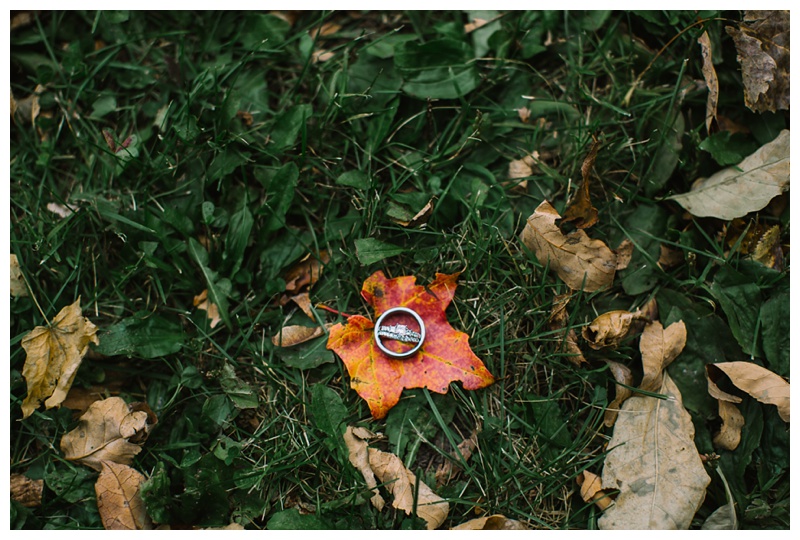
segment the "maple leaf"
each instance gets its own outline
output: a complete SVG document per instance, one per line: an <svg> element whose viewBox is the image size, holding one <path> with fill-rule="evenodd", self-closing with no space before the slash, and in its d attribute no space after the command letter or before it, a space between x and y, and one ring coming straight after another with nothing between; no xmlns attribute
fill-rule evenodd
<svg viewBox="0 0 800 540"><path fill-rule="evenodd" d="M368 277L362 287L361 296L374 307L376 319L390 308L405 307L416 312L424 321L427 336L420 350L406 358L394 358L381 351L375 342L372 321L360 315L350 316L345 324L335 324L330 330L327 348L337 353L343 361L351 378L351 386L368 404L374 419L382 419L399 400L402 390L425 387L437 393L447 393L450 382L461 381L465 389L474 390L486 387L494 382L494 378L481 361L470 349L467 335L454 329L447 320L445 310L454 297L458 274L436 274L436 278L427 286L416 285L416 277L407 275L388 280L381 270ZM402 322L400 314L398 322Z"/></svg>
<svg viewBox="0 0 800 540"><path fill-rule="evenodd" d="M99 344L95 325L82 316L79 297L73 304L62 309L50 325L37 327L23 338L21 344L27 354L22 374L27 384L27 395L22 405L23 419L31 415L41 402L45 401L46 408L57 407L65 400L84 355L88 352L90 343Z"/></svg>

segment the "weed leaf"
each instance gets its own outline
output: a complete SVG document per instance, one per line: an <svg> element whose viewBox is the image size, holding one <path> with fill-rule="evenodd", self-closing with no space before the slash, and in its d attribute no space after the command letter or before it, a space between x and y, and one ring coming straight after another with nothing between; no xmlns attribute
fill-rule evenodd
<svg viewBox="0 0 800 540"><path fill-rule="evenodd" d="M23 418L30 416L43 400L47 409L58 406L65 400L84 355L88 352L90 343L98 344L97 327L81 314L80 296L74 303L62 309L50 325L46 327L37 327L23 338L21 344L27 355L22 374L27 384L27 395L22 404Z"/></svg>

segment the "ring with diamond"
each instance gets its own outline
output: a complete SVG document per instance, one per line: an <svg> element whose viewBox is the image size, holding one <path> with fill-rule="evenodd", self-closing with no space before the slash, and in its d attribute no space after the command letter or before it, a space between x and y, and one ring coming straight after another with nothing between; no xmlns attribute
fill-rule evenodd
<svg viewBox="0 0 800 540"><path fill-rule="evenodd" d="M375 325L374 335L376 344L381 351L390 356L400 358L409 356L417 352L421 347L425 338L425 326L421 317L414 311L408 308L402 307L396 307L385 311L378 319ZM386 317L398 313L406 313L411 315L417 322L419 326L419 332L411 330L407 325L401 324L395 324L388 326L380 325ZM408 343L416 343L414 347L404 352L395 352L387 348L382 342L382 338L386 338Z"/></svg>

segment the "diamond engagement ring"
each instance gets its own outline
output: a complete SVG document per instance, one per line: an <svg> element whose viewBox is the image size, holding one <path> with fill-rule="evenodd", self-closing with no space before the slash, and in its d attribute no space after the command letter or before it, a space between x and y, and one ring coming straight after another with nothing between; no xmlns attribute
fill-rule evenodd
<svg viewBox="0 0 800 540"><path fill-rule="evenodd" d="M417 352L421 347L425 338L425 326L420 316L414 311L408 308L402 307L396 307L385 311L378 319L375 325L374 335L376 343L380 350L391 357L401 358L409 356ZM411 315L417 322L419 326L419 331L414 331L404 324L394 324L387 326L381 324L387 316L397 313L406 313ZM391 339L407 343L416 343L414 347L404 352L396 352L389 349L383 344L382 338Z"/></svg>

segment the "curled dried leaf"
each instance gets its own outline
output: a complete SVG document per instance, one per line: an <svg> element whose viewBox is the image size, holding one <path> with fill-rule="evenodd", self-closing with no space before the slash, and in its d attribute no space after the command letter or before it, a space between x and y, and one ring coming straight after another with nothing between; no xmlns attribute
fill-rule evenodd
<svg viewBox="0 0 800 540"><path fill-rule="evenodd" d="M596 318L587 326L582 329L582 334L589 346L596 350L603 348L614 348L618 347L622 340L629 335L633 322L641 320L647 320L647 316L640 311L632 312L621 310L615 310L601 314Z"/></svg>
<svg viewBox="0 0 800 540"><path fill-rule="evenodd" d="M711 133L712 123L716 120L719 95L719 83L712 59L712 50L711 41L707 31L704 31L698 39L701 49L701 54L703 59L702 68L702 72L708 89L708 93L706 109L706 119L705 121L707 132Z"/></svg>
<svg viewBox="0 0 800 540"><path fill-rule="evenodd" d="M561 332L556 336L559 341L559 349L565 352L569 361L578 366L587 362L577 342L577 334L574 328L570 327L565 333ZM559 330L567 328L569 321L569 316L566 307L572 295L569 293L554 296L553 305L549 319L549 326L551 330Z"/></svg>
<svg viewBox="0 0 800 540"><path fill-rule="evenodd" d="M499 513L494 515L481 517L473 519L452 528L451 530L527 530L527 527L519 521L507 518Z"/></svg>
<svg viewBox="0 0 800 540"><path fill-rule="evenodd" d="M582 183L565 210L561 223L574 222L575 228L582 229L589 228L598 221L598 212L591 202L590 191L590 187L591 171L594 166L600 145L599 141L593 137L593 142L589 152L585 158L581 167L582 179Z"/></svg>
<svg viewBox="0 0 800 540"><path fill-rule="evenodd" d="M600 477L590 471L586 470L576 476L576 482L580 488L580 493L584 502L594 502L600 510L604 510L610 506L612 501L608 494L602 488L602 482Z"/></svg>
<svg viewBox="0 0 800 540"><path fill-rule="evenodd" d="M606 360L608 366L617 383L623 384L616 384L615 397L613 401L609 403L604 414L604 424L608 427L613 426L615 422L621 406L633 393L629 387L633 385L633 376L630 368L616 361Z"/></svg>
<svg viewBox="0 0 800 540"><path fill-rule="evenodd" d="M327 324L324 326L311 327L298 325L292 325L284 327L276 334L271 339L272 343L277 347L291 347L321 336L325 334L326 328L331 326Z"/></svg>
<svg viewBox="0 0 800 540"><path fill-rule="evenodd" d="M350 462L363 476L367 485L374 494L370 500L373 505L378 511L382 511L385 505L385 501L378 491L375 475L369 463L368 450L368 440L375 435L364 428L360 427L347 426L344 436L345 445L348 450L348 458Z"/></svg>
<svg viewBox="0 0 800 540"><path fill-rule="evenodd" d="M645 327L640 340L640 349L642 357L643 371L643 379L639 388L646 391L656 391L661 385L664 371L667 367L682 351L686 344L687 335L685 323L681 320L669 325L665 330L659 321L654 321Z"/></svg>
<svg viewBox="0 0 800 540"><path fill-rule="evenodd" d="M132 443L131 439L142 442L152 427L154 416L150 410L134 410L119 397L113 397L94 402L81 417L77 427L63 436L59 445L67 460L78 461L87 466L99 471L103 460L128 465L141 450L139 444Z"/></svg>
<svg viewBox="0 0 800 540"><path fill-rule="evenodd" d="M790 418L790 384L780 376L759 365L749 362L723 362L708 365L706 368L709 381L714 377L714 370L718 370L724 373L734 385L762 403L775 405L782 420L788 423Z"/></svg>
<svg viewBox="0 0 800 540"><path fill-rule="evenodd" d="M617 263L617 256L602 240L592 239L581 229L564 235L555 223L561 217L548 201L543 201L532 215L527 219L527 223L521 234L521 242L533 252L540 264L549 266L572 289L593 292L611 285L615 275Z"/></svg>
<svg viewBox="0 0 800 540"><path fill-rule="evenodd" d="M713 442L716 447L731 451L735 450L738 446L741 440L741 432L745 422L744 417L734 404L725 400L718 400L719 410L719 415L722 420L722 424L719 432L713 437Z"/></svg>

